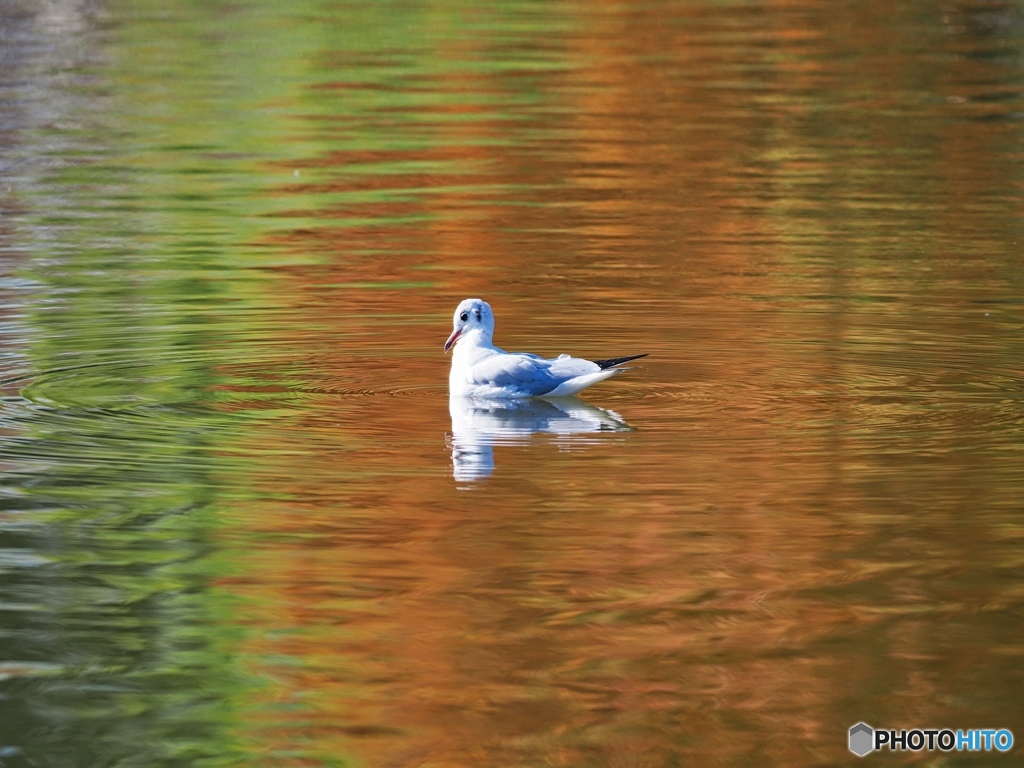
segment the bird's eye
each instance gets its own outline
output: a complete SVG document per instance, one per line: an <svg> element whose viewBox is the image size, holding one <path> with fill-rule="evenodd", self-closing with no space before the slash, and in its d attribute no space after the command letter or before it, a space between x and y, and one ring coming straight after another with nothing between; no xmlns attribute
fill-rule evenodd
<svg viewBox="0 0 1024 768"><path fill-rule="evenodd" d="M460 318L463 322L467 321L469 317L468 313L465 312L461 314Z"/></svg>

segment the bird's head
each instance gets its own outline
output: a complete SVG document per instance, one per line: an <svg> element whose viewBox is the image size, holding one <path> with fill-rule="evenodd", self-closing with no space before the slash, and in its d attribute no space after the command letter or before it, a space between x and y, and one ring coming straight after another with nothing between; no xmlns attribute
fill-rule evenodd
<svg viewBox="0 0 1024 768"><path fill-rule="evenodd" d="M483 340L490 344L494 329L494 319L490 304L480 299L473 298L462 301L458 306L453 316L453 331L445 343L444 348L445 353L463 336L474 331L480 331L483 335Z"/></svg>

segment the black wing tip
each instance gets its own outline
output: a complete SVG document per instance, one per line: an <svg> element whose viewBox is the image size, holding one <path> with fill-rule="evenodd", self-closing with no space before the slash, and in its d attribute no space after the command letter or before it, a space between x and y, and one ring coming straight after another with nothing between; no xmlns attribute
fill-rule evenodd
<svg viewBox="0 0 1024 768"><path fill-rule="evenodd" d="M649 352L644 354L615 358L592 361L597 364L602 370L620 365L620 364L648 356Z"/></svg>

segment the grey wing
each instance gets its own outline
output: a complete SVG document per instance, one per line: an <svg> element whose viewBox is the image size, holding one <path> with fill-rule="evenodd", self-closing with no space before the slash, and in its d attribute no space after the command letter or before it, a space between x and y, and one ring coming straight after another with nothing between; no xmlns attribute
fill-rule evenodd
<svg viewBox="0 0 1024 768"><path fill-rule="evenodd" d="M550 361L533 355L511 354L509 355L496 355L476 364L473 368L474 383L516 390L526 397L540 396L549 392L559 385L563 379L551 373Z"/></svg>
<svg viewBox="0 0 1024 768"><path fill-rule="evenodd" d="M602 369L597 363L585 359L572 357L564 354L549 361L551 373L562 382L583 375L596 372Z"/></svg>

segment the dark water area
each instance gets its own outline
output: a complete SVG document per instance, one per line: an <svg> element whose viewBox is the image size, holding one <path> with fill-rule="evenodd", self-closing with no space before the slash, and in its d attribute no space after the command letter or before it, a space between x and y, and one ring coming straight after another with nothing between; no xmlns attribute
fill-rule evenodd
<svg viewBox="0 0 1024 768"><path fill-rule="evenodd" d="M819 766L851 762L846 733L859 720L881 728L1005 728L1024 739L1024 230L1024 6L1009 2L686 2L182 3L0 0L0 766ZM458 301L473 295L494 306L499 347L596 358L649 353L635 368L564 402L449 403L444 343ZM1020 762L1012 752L892 752L866 761L1002 767Z"/></svg>

